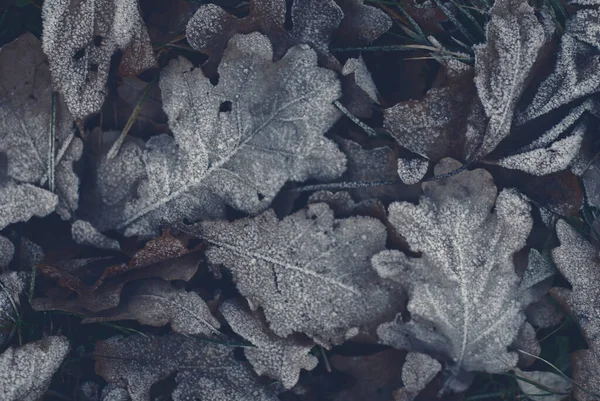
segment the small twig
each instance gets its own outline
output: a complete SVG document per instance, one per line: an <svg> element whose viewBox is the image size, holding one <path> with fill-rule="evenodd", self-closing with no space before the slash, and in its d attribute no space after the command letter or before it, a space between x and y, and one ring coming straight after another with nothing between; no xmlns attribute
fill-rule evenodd
<svg viewBox="0 0 600 401"><path fill-rule="evenodd" d="M548 361L540 357L533 354L527 352L523 350L517 349L517 351L541 361L547 364L548 365L566 379L583 391L589 395L593 396L594 397L600 397L600 394L595 394L586 389L582 386L569 377L554 365Z"/></svg>
<svg viewBox="0 0 600 401"><path fill-rule="evenodd" d="M348 182L332 183L309 185L301 187L290 189L291 192L303 192L323 190L337 190L348 189L365 188L377 186L394 185L402 182L398 179L398 180L381 181L361 182Z"/></svg>
<svg viewBox="0 0 600 401"><path fill-rule="evenodd" d="M339 190L348 189L367 188L379 186L385 186L390 185L403 184L402 180L398 179L397 180L375 181L358 181L346 182L330 183L310 185L289 189L290 192L303 192L325 190ZM434 176L421 181L422 182L426 182L437 181L451 177L460 173L468 169L472 163L465 163L464 165L450 172L443 174Z"/></svg>
<svg viewBox="0 0 600 401"><path fill-rule="evenodd" d="M48 140L49 140L48 147L48 187L50 192L54 192L55 188L55 129L56 115L55 92L52 92L51 99L51 109L50 128Z"/></svg>
<svg viewBox="0 0 600 401"><path fill-rule="evenodd" d="M378 135L377 134L374 129L365 124L361 121L355 116L337 100L333 102L333 103L340 111L354 123L365 131L369 136L375 137Z"/></svg>
<svg viewBox="0 0 600 401"><path fill-rule="evenodd" d="M110 160L115 157L118 153L129 131L133 125L142 109L143 105L149 94L151 90L158 80L158 74L146 87L143 93L125 126L120 136L115 142L109 151L107 155L107 159Z"/></svg>
<svg viewBox="0 0 600 401"><path fill-rule="evenodd" d="M322 357L324 361L326 370L328 373L332 373L332 369L328 358L324 349L322 346L319 346Z"/></svg>

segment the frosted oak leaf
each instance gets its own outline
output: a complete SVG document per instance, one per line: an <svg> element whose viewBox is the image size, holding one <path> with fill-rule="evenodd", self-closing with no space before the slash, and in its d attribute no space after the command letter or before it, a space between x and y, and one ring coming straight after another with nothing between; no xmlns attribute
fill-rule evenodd
<svg viewBox="0 0 600 401"><path fill-rule="evenodd" d="M108 382L117 385L127 384L127 389L132 401L150 401L150 390L152 385L174 373L176 385L172 395L173 401L203 400L226 401L234 400L241 401L278 401L277 396L268 389L261 386L247 363L235 360L233 353L233 347L211 343L192 337L171 334L164 336L131 336L127 338L113 337L105 341L97 342L94 357L96 361L95 371Z"/></svg>
<svg viewBox="0 0 600 401"><path fill-rule="evenodd" d="M73 170L73 163L80 158L82 151L82 141L74 136L72 128L73 120L60 96L55 96L53 101L52 87L48 63L42 50L40 41L31 34L27 33L3 47L0 53L0 155L6 156L6 167L0 174L0 201L3 205L0 215L0 228L19 221L25 221L34 216L44 216L56 210L66 220L78 206L79 179ZM54 129L54 141L49 139L52 124Z"/></svg>
<svg viewBox="0 0 600 401"><path fill-rule="evenodd" d="M411 314L411 320L405 323L399 314L394 321L380 325L377 332L382 342L400 349L441 354L449 358L452 371L457 374L464 371L504 372L516 366L518 355L506 349L516 338L525 319L524 310L531 298L527 292L520 289L520 278L514 271L513 254L523 247L532 225L529 204L514 190L504 190L498 195L490 174L482 169L464 172L446 179L422 184L424 193L418 205L404 202L390 204L389 221L407 241L413 251L422 253L421 257L414 258L393 250L381 252L373 258L373 264L380 275L405 285L409 293L408 310ZM460 167L460 163L444 158L436 167L435 174L442 174Z"/></svg>
<svg viewBox="0 0 600 401"><path fill-rule="evenodd" d="M253 313L241 302L233 300L228 300L219 306L221 312L233 330L245 339L251 342L255 347L244 347L244 353L258 375L266 375L281 382L285 389L291 389L298 381L301 369L312 370L318 365L318 359L309 353L315 344L307 340L301 341L293 337L283 338L277 336L270 331L264 319L257 313Z"/></svg>
<svg viewBox="0 0 600 401"><path fill-rule="evenodd" d="M553 250L552 256L559 270L572 286L572 290L558 287L551 289L552 296L558 300L577 321L588 344L589 349L576 351L573 355L572 361L573 367L573 381L579 385L573 387L573 397L578 400L587 401L597 400L600 395L600 383L598 379L600 375L600 340L598 336L600 329L600 255L598 249L588 242L563 220L559 220L556 226L557 234L561 245Z"/></svg>
<svg viewBox="0 0 600 401"><path fill-rule="evenodd" d="M210 57L203 67L208 74L212 76L230 38L239 33L246 34L259 31L272 40L276 60L282 57L290 47L300 44L308 44L317 52L321 65L341 71L341 65L329 51L329 45L334 34L351 46L363 46L373 41L391 27L391 19L379 9L363 4L363 0L295 0L290 4L291 29L287 31L285 26L286 14L286 0L249 0L249 14L242 18L237 18L218 6L211 4L201 6L188 23L185 34L191 46Z"/></svg>
<svg viewBox="0 0 600 401"><path fill-rule="evenodd" d="M53 376L60 366L70 349L69 342L64 336L51 336L38 341L26 344L21 347L10 347L0 355L0 393L5 401L37 401L43 396L50 384Z"/></svg>
<svg viewBox="0 0 600 401"><path fill-rule="evenodd" d="M332 102L340 96L340 85L334 72L318 67L316 53L306 46L294 46L280 61L273 63L271 43L264 35L254 33L232 37L219 67L219 82L216 86L187 60L181 57L173 61L162 71L160 83L165 109L174 138L164 135L151 138L140 156L144 171L135 199L129 199L120 213L109 218L127 235L153 234L161 224L172 223L184 217L196 219L217 208L219 201L248 213L256 213L266 208L287 180L303 181L309 178L327 180L338 177L344 172L346 159L333 142L322 136L340 116Z"/></svg>
<svg viewBox="0 0 600 401"><path fill-rule="evenodd" d="M399 306L397 296L381 283L370 264L371 257L385 248L386 230L381 221L368 217L354 217L343 219L334 219L333 211L325 204L319 202L280 221L271 209L256 217L229 222L225 221L201 222L195 229L198 235L212 244L206 255L211 263L225 266L231 273L240 293L247 298L254 309L261 306L272 331L279 336L285 337L295 332L304 333L319 343L326 346L342 343L350 333L357 334L358 329L371 327L397 311Z"/></svg>
<svg viewBox="0 0 600 401"><path fill-rule="evenodd" d="M49 60L54 85L63 96L72 114L79 119L100 110L106 95L106 83L110 67L111 56L119 49L124 51L120 71L126 75L135 75L145 69L155 66L156 62L148 34L138 9L137 0L55 0L45 2L42 9L43 27L43 49Z"/></svg>

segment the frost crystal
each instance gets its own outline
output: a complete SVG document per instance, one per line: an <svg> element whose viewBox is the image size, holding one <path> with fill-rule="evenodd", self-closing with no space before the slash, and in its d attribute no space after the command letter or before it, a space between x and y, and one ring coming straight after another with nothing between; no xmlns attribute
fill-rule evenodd
<svg viewBox="0 0 600 401"><path fill-rule="evenodd" d="M0 199L4 206L0 215L0 229L11 223L27 220L33 216L44 216L55 210L65 219L70 218L72 211L77 208L79 180L73 170L73 163L80 158L82 150L82 140L75 138L72 129L73 120L59 95L53 103L49 68L39 42L32 34L26 34L2 48L0 55L0 155L4 154L7 160L6 176L0 180ZM49 136L53 106L56 116L54 149L50 148ZM54 185L54 193L42 188L49 188Z"/></svg>
<svg viewBox="0 0 600 401"><path fill-rule="evenodd" d="M230 270L240 293L246 297L253 308L262 307L271 329L279 336L285 337L295 332L304 333L326 346L342 343L350 329L368 327L378 323L397 310L399 301L378 279L370 264L371 256L385 248L386 232L384 225L376 219L365 217L355 217L344 219L334 219L333 213L326 204L310 204L307 209L302 210L279 221L271 209L256 217L230 222L223 221L203 222L198 225L198 235L213 245L207 252L208 260L214 264L221 264Z"/></svg>
<svg viewBox="0 0 600 401"><path fill-rule="evenodd" d="M406 202L390 204L389 221L407 241L413 251L423 253L419 258L409 257L398 251L385 251L373 257L373 265L381 276L397 281L406 286L409 293L408 309L412 319L405 323L399 314L394 321L380 325L377 332L382 342L400 349L431 352L446 355L452 362L452 369L456 374L462 369L468 371L505 372L516 365L517 354L506 350L516 337L525 318L523 296L519 290L520 277L514 271L513 254L523 247L532 225L529 206L525 199L513 190L504 190L498 195L490 174L482 169L464 172L446 179L422 184L424 195L417 206ZM435 174L443 174L459 167L460 163L444 158L436 167Z"/></svg>
<svg viewBox="0 0 600 401"><path fill-rule="evenodd" d="M518 377L525 378L531 382L516 379L520 389L526 396L530 400L561 401L566 399L571 390L572 385L570 380L563 376L553 372L543 371L523 371L517 368L515 372Z"/></svg>
<svg viewBox="0 0 600 401"><path fill-rule="evenodd" d="M364 46L369 44L386 32L392 27L392 19L381 9L364 4L364 0L335 0L338 5L343 11L344 17L335 35L345 42L349 42L353 46Z"/></svg>
<svg viewBox="0 0 600 401"><path fill-rule="evenodd" d="M37 401L45 392L50 384L53 375L58 369L69 351L69 341L63 336L51 336L18 348L10 347L0 357L0 393L4 401Z"/></svg>
<svg viewBox="0 0 600 401"><path fill-rule="evenodd" d="M138 10L137 0L52 0L44 3L42 12L43 24L43 49L49 60L53 83L63 96L71 112L78 120L100 110L106 94L105 86L109 71L111 58L117 49L125 50L121 66L122 72L134 75L138 72L154 66L156 62L145 26Z"/></svg>
<svg viewBox="0 0 600 401"><path fill-rule="evenodd" d="M192 47L210 56L204 68L209 75L213 75L224 49L231 37L238 33L245 34L258 31L266 35L272 41L276 59L282 57L288 49L295 45L304 44L310 45L317 53L322 64L337 70L341 69L339 63L329 52L329 45L334 33L352 46L366 45L377 38L391 27L391 19L382 11L374 7L364 5L362 0L293 0L290 11L292 26L290 31L285 30L286 0L250 0L249 15L239 19L214 4L203 5L190 20L186 29L187 37Z"/></svg>
<svg viewBox="0 0 600 401"><path fill-rule="evenodd" d="M245 339L251 342L255 347L244 348L244 354L255 370L258 375L266 375L281 382L286 389L292 388L298 381L301 369L312 370L318 365L318 358L309 354L314 344L307 341L301 342L291 337L281 338L271 333L265 322L261 321L260 317L254 314L239 302L231 301L225 301L220 307L221 312L233 330Z"/></svg>
<svg viewBox="0 0 600 401"><path fill-rule="evenodd" d="M573 397L582 401L590 401L597 400L588 392L600 394L600 383L598 379L600 375L600 340L598 336L600 329L600 256L597 250L564 221L560 219L556 226L557 234L561 245L552 252L553 258L559 270L571 284L572 290L561 288L555 288L551 290L553 296L558 299L577 320L590 349L577 351L573 355L573 381L579 385L573 388ZM580 387L584 388L588 391L583 391Z"/></svg>
<svg viewBox="0 0 600 401"><path fill-rule="evenodd" d="M340 116L332 102L340 96L340 86L334 72L317 67L316 53L305 46L293 47L279 62L273 63L270 41L259 33L232 37L219 67L219 84L215 86L185 58L174 60L163 70L160 83L164 105L175 140L164 134L150 139L141 157L145 175L138 187L137 198L127 202L120 214L111 218L126 235L153 234L160 225L186 217L193 219L215 209L216 197L242 211L256 213L266 208L287 180L302 181L311 178L326 180L339 177L345 169L345 158L332 141L322 136Z"/></svg>
<svg viewBox="0 0 600 401"><path fill-rule="evenodd" d="M250 367L234 358L232 347L208 342L191 337L171 334L163 337L149 336L114 337L104 341L97 342L94 357L96 361L95 371L110 383L117 384L125 382L132 401L150 401L150 390L152 385L176 372L175 380L177 384L172 395L174 401L202 400L221 401L277 401L277 397L267 389L260 386Z"/></svg>
<svg viewBox="0 0 600 401"><path fill-rule="evenodd" d="M429 164L427 160L416 158L412 159L398 158L398 174L400 178L404 183L409 185L416 184L420 182L427 172Z"/></svg>

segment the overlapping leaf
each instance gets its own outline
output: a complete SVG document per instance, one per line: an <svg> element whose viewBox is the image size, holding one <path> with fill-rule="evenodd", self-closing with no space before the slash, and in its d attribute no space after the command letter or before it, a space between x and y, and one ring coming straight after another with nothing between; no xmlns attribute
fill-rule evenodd
<svg viewBox="0 0 600 401"><path fill-rule="evenodd" d="M340 116L332 102L340 96L340 85L334 73L316 66L316 53L305 46L295 46L279 62L273 63L271 43L265 36L255 33L232 38L219 68L219 84L215 86L185 58L174 60L162 71L160 84L165 108L175 139L165 135L150 138L141 156L109 162L106 170L128 169L136 171L140 162L143 166L142 179L135 199L120 198L126 200L122 210L112 211L103 217L128 235L153 234L159 226L186 217L193 219L210 214L224 202L242 211L256 213L267 207L284 183L289 180L303 181L309 178L330 179L340 176L345 168L345 156L323 134ZM123 167L111 169L111 162ZM126 193L132 189L122 189L117 193Z"/></svg>
<svg viewBox="0 0 600 401"><path fill-rule="evenodd" d="M43 3L43 50L48 57L55 87L64 97L69 109L75 118L79 119L98 111L103 104L106 93L105 87L110 67L111 58L118 48L124 51L121 67L123 74L134 75L143 70L154 66L156 64L149 37L138 10L137 0L57 0Z"/></svg>
<svg viewBox="0 0 600 401"><path fill-rule="evenodd" d="M214 73L229 39L238 33L262 32L273 42L276 58L282 57L290 47L300 44L308 44L316 51L321 62L330 68L341 69L339 63L329 52L329 45L334 32L348 44L358 46L370 43L391 27L391 19L379 9L363 4L363 0L293 0L290 11L292 27L288 32L284 26L286 14L286 2L282 0L250 0L250 15L240 19L236 18L219 7L211 4L202 6L190 20L186 31L189 42L196 49L209 55L209 61L203 66L210 77Z"/></svg>
<svg viewBox="0 0 600 401"><path fill-rule="evenodd" d="M30 343L18 348L12 347L3 352L0 356L0 392L4 401L37 401L42 397L50 384L52 377L62 363L70 348L68 340L62 336L51 336L35 342Z"/></svg>
<svg viewBox="0 0 600 401"><path fill-rule="evenodd" d="M312 204L311 206L279 221L271 209L256 217L229 222L225 221L202 222L197 227L197 234L212 244L207 253L210 263L223 265L230 271L240 293L247 298L253 308L262 308L273 332L281 337L285 337L295 332L304 333L323 345L339 344L349 336L358 334L359 329L372 327L398 309L398 297L380 282L370 264L370 258L385 247L386 231L382 223L370 217L353 217L345 219L334 219L333 213L326 204Z"/></svg>
<svg viewBox="0 0 600 401"><path fill-rule="evenodd" d="M3 47L0 53L0 155L6 158L6 166L0 177L0 200L3 205L0 215L0 229L14 222L25 221L34 216L44 216L55 210L65 219L70 218L72 212L77 208L79 180L73 170L73 163L81 157L82 143L74 134L72 127L73 121L60 96L53 97L49 69L39 41L31 34L25 34L13 42ZM50 139L53 131L54 138Z"/></svg>
<svg viewBox="0 0 600 401"><path fill-rule="evenodd" d="M315 343L308 341L301 341L292 337L281 338L271 333L265 321L251 311L240 302L228 300L219 307L221 312L233 330L245 339L251 342L256 347L248 347L244 349L244 354L258 375L266 375L281 382L284 388L291 389L298 381L301 369L312 370L318 365L318 358L309 354Z"/></svg>
<svg viewBox="0 0 600 401"><path fill-rule="evenodd" d="M519 289L520 278L514 271L513 254L523 247L532 225L528 202L514 190L504 190L498 195L490 174L481 169L462 173L441 181L423 184L424 195L418 205L407 203L394 203L389 207L390 221L405 238L413 251L423 254L419 258L408 257L398 251L385 251L375 256L372 262L380 275L405 284L409 292L408 308L412 319L404 323L400 314L393 322L382 324L377 331L381 341L400 349L431 352L447 356L454 372L469 371L504 372L515 366L518 356L506 349L515 339L525 319L524 309L531 300L531 294ZM436 167L436 175L457 169L461 164L449 159L443 159Z"/></svg>
<svg viewBox="0 0 600 401"><path fill-rule="evenodd" d="M446 61L446 83L429 91L424 100L401 103L384 111L384 125L396 138L402 146L434 162L448 156L471 162L486 158L504 140L517 129L514 125L516 107L529 83L536 64L546 52L543 47L549 42L549 33L538 20L533 8L521 0L498 0L491 9L491 19L486 28L487 44L475 46L475 65L473 69L454 60ZM572 110L551 128L537 139L519 149L511 149L512 154L500 157L496 162L506 168L521 170L533 175L541 176L566 169L577 158L586 128L581 122L583 114L598 114L596 102L590 101ZM559 63L554 74L563 75L566 67ZM565 91L577 92L571 84L565 87ZM528 119L518 116L517 120L520 124ZM541 101L551 109L557 107ZM580 71L577 67L570 71Z"/></svg>
<svg viewBox="0 0 600 401"><path fill-rule="evenodd" d="M49 296L33 300L32 305L35 310L63 310L94 317L99 312L115 308L120 305L122 288L129 282L145 278L159 277L167 281L180 280L189 281L196 272L200 256L199 253L188 249L182 241L165 233L164 235L149 241L143 249L139 250L129 262L125 263L112 264L104 258L84 259L77 259L52 265L37 265L41 272L47 276L56 279L63 290L52 292ZM169 321L154 315L146 320L158 319L157 325L164 325ZM122 312L112 310L108 316ZM73 300L73 292L77 294Z"/></svg>
<svg viewBox="0 0 600 401"><path fill-rule="evenodd" d="M573 380L579 385L573 387L573 395L577 400L586 401L597 400L600 396L600 383L598 379L600 375L600 340L598 336L600 329L600 258L598 250L584 239L571 227L565 221L561 220L557 224L556 229L561 245L552 252L553 258L558 268L572 286L572 290L557 287L551 290L552 295L559 300L576 319L588 343L589 349L576 351L572 356L573 372Z"/></svg>
<svg viewBox="0 0 600 401"><path fill-rule="evenodd" d="M274 401L278 399L270 390L261 386L248 365L235 359L233 353L233 348L200 340L195 338L172 334L164 337L149 336L113 337L108 340L97 342L95 351L96 373L100 375L107 381L114 384L125 383L132 401L150 401L150 389L153 384L175 373L176 386L172 394L173 401L201 400L228 401L232 400L245 401Z"/></svg>

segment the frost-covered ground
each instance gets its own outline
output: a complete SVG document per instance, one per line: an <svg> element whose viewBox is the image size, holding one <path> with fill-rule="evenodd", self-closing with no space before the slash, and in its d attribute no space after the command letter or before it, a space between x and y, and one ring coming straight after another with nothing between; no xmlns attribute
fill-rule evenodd
<svg viewBox="0 0 600 401"><path fill-rule="evenodd" d="M44 0L5 0L0 3L0 348L0 400L156 401L160 400L313 401L507 400L600 401L600 141L600 3L594 1L459 0L414 2L346 0Z"/></svg>

